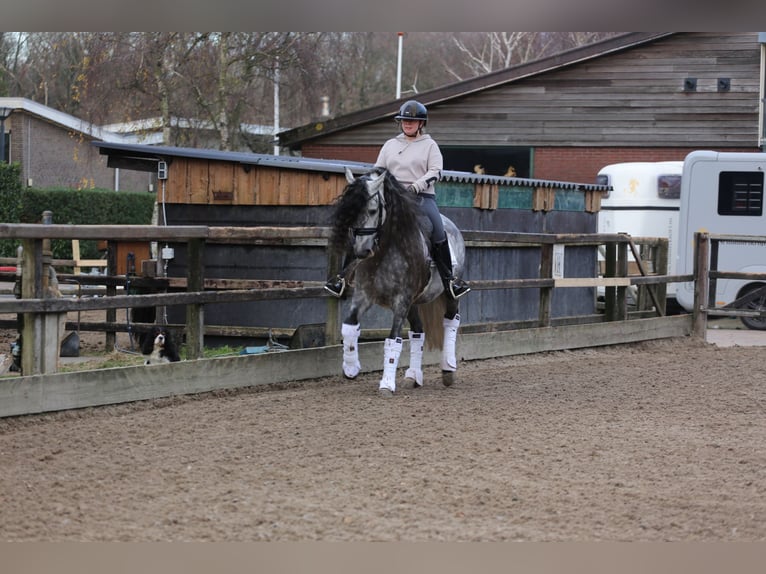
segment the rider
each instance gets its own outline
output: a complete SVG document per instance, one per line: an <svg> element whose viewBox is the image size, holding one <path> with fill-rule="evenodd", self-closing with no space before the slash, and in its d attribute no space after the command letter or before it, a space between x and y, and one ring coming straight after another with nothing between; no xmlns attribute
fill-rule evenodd
<svg viewBox="0 0 766 574"><path fill-rule="evenodd" d="M447 292L452 298L457 299L470 291L470 287L462 280L453 275L451 255L447 237L436 201L434 184L440 179L443 166L443 158L438 145L429 134L422 133L427 121L427 108L421 103L411 99L403 104L394 119L400 124L401 133L385 142L380 151L375 166L387 169L405 188L418 195L420 207L432 222L431 253ZM344 260L342 271L328 281L325 288L337 297L341 296L345 288L345 272L352 258L347 254Z"/></svg>

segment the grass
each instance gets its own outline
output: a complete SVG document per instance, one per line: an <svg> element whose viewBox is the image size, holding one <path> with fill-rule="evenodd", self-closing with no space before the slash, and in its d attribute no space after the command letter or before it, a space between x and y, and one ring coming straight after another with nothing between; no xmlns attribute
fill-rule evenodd
<svg viewBox="0 0 766 574"><path fill-rule="evenodd" d="M58 372L74 372L132 366L142 365L144 361L142 354L120 351L115 351L108 353L104 352L93 355L92 359L86 361L63 364L59 367ZM239 355L241 348L237 348L228 346L203 349L203 358L212 358ZM186 348L182 347L179 353L182 360L186 360Z"/></svg>

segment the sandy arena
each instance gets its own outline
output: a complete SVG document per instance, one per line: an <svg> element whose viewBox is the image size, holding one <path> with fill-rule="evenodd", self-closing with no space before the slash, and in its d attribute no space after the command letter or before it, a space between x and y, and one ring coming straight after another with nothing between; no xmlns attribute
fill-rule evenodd
<svg viewBox="0 0 766 574"><path fill-rule="evenodd" d="M444 389L435 366L427 369L425 389L399 392L392 400L381 399L376 392L380 373L365 374L355 381L332 378L269 387L0 420L0 540L9 541L750 541L766 539L766 368L763 347L722 347L692 339L671 339L638 344L465 362L459 365L460 383Z"/></svg>

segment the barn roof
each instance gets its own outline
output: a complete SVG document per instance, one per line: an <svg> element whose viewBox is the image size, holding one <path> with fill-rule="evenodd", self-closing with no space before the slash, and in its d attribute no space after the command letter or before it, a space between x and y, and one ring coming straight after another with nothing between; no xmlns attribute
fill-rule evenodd
<svg viewBox="0 0 766 574"><path fill-rule="evenodd" d="M300 157L194 148L131 144L96 141L91 144L98 147L102 155L108 155L108 167L157 172L157 161L164 161L169 164L177 157L238 163L244 165L258 165L276 168L314 171L321 173L344 173L347 166L354 174L360 175L375 167L370 163L341 160L330 160ZM596 190L607 191L609 187L595 184L485 175L466 172L445 170L441 181L465 183L486 183L525 187L542 187L588 191Z"/></svg>
<svg viewBox="0 0 766 574"><path fill-rule="evenodd" d="M431 106L519 80L645 44L672 35L672 32L656 33L636 32L623 34L609 39L580 47L548 57L500 70L487 74L417 94L417 100L427 106ZM329 134L365 124L393 118L402 102L413 97L409 96L333 118L319 120L303 126L280 132L278 138L281 146L293 149L300 149L301 145L314 139L324 137Z"/></svg>
<svg viewBox="0 0 766 574"><path fill-rule="evenodd" d="M38 117L46 121L73 131L79 132L93 138L114 142L124 141L123 135L119 134L113 133L104 128L34 101L26 98L18 97L0 97L0 106L14 110L21 110Z"/></svg>

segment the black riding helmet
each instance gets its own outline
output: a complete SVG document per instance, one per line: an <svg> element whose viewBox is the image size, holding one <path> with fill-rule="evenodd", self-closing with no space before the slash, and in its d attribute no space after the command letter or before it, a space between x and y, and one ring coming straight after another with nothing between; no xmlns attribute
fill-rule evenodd
<svg viewBox="0 0 766 574"><path fill-rule="evenodd" d="M425 126L427 119L427 109L423 104L415 100L411 100L404 103L400 108L399 113L394 119L398 121L410 119L423 121Z"/></svg>

